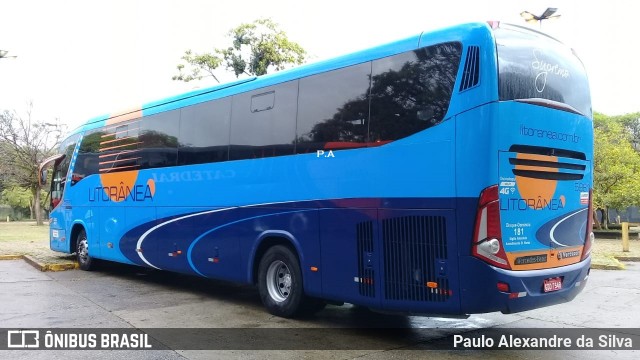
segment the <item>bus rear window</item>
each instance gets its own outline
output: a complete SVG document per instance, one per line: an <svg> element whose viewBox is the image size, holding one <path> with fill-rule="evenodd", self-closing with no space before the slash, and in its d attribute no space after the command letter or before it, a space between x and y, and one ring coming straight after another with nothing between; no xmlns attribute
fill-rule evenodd
<svg viewBox="0 0 640 360"><path fill-rule="evenodd" d="M497 46L499 75L499 97L501 101L510 100L544 99L566 104L585 116L592 117L590 93L588 81L583 64L569 48L557 41L542 34L524 28L508 26L496 29L495 34Z"/></svg>

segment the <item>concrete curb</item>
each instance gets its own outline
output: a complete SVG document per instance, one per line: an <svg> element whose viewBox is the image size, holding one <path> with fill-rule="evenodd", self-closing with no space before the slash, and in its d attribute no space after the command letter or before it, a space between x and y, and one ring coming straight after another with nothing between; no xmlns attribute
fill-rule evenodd
<svg viewBox="0 0 640 360"><path fill-rule="evenodd" d="M591 269L608 270L625 270L625 268L624 264L619 263L617 264L613 264L593 263L592 261L591 265Z"/></svg>
<svg viewBox="0 0 640 360"><path fill-rule="evenodd" d="M625 270L625 265L620 262L615 256L607 256L605 257L600 257L596 259L592 259L591 266L592 269L609 270Z"/></svg>
<svg viewBox="0 0 640 360"><path fill-rule="evenodd" d="M634 256L616 255L615 258L620 261L635 262L640 262L640 257L638 256Z"/></svg>
<svg viewBox="0 0 640 360"><path fill-rule="evenodd" d="M23 259L23 255L0 255L0 260L14 260Z"/></svg>
<svg viewBox="0 0 640 360"><path fill-rule="evenodd" d="M40 261L29 255L0 255L0 260L17 260L22 259L29 264L35 268L43 272L50 271L54 272L59 271L71 270L79 268L78 262L73 262L57 263L55 264L51 263L49 264L40 262Z"/></svg>

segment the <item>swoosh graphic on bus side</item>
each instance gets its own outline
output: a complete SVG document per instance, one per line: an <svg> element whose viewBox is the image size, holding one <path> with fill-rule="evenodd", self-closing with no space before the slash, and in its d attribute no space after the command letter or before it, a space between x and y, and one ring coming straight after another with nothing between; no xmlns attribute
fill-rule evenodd
<svg viewBox="0 0 640 360"><path fill-rule="evenodd" d="M152 232L161 227L174 222L188 218L213 213L235 209L244 208L263 206L270 205L282 204L295 203L300 201L284 201L282 202L265 203L259 204L254 204L232 207L218 209L206 211L198 213L192 214L172 219L157 225L153 227L148 230L139 238L137 242L136 249L141 249L141 246L146 237ZM137 253L141 260L146 264L154 268L159 269L159 267L155 266L148 261L139 250ZM316 200L306 200L309 201L318 201ZM188 258L190 263L191 264L190 258Z"/></svg>
<svg viewBox="0 0 640 360"><path fill-rule="evenodd" d="M568 245L562 244L557 241L556 240L554 234L556 229L561 223L570 218L579 214L584 211L585 211L589 210L586 208L577 211L571 214L570 214L563 218L555 224L554 225L551 229L549 235L552 242L560 246L565 247L567 247L571 245Z"/></svg>
<svg viewBox="0 0 640 360"><path fill-rule="evenodd" d="M218 226L214 228L207 231L196 238L191 244L187 252L187 259L191 268L198 274L204 277L205 275L198 271L195 266L192 260L192 251L195 246L202 238L211 233L222 228L238 223L245 221L250 220L272 216L279 215L287 214L305 212L318 210L316 209L307 209L305 210L298 210L283 212L255 216L238 220Z"/></svg>
<svg viewBox="0 0 640 360"><path fill-rule="evenodd" d="M136 249L141 249L141 246L146 237L152 232L161 227L174 222L188 218L218 212L234 209L238 207L232 207L230 208L226 208L218 209L197 213L184 216L172 219L164 222L153 227L148 230L139 238L137 242ZM142 261L153 268L160 269L160 268L155 266L148 261L144 256L142 252L138 251L137 253Z"/></svg>

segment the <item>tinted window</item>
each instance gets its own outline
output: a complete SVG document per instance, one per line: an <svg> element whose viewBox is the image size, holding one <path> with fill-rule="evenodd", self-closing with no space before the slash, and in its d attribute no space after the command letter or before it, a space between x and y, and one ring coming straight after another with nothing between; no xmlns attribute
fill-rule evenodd
<svg viewBox="0 0 640 360"><path fill-rule="evenodd" d="M232 116L230 142L230 160L259 158L294 154L296 115L296 101L298 89L297 80L274 86L234 96L232 102Z"/></svg>
<svg viewBox="0 0 640 360"><path fill-rule="evenodd" d="M437 124L443 120L447 112L460 62L461 52L461 45L457 43L444 43L374 61L373 68L371 99L371 117L370 134L372 145L380 144L405 137Z"/></svg>
<svg viewBox="0 0 640 360"><path fill-rule="evenodd" d="M228 159L229 132L230 122L231 98L229 97L183 108L181 112L178 157L178 165L184 165L224 161Z"/></svg>
<svg viewBox="0 0 640 360"><path fill-rule="evenodd" d="M66 155L54 165L52 182L51 185L51 204L52 208L58 205L61 200L62 199L66 183L68 170L69 169L75 148L79 135L76 134L63 141L59 148L59 152Z"/></svg>
<svg viewBox="0 0 640 360"><path fill-rule="evenodd" d="M138 163L141 169L174 166L177 164L177 154L179 130L180 110L174 110L143 117L141 127L139 138L139 156Z"/></svg>
<svg viewBox="0 0 640 360"><path fill-rule="evenodd" d="M65 157L60 161L59 168L61 172L63 180L62 181L66 180L67 175L75 148L79 135L77 134L71 136L61 143L59 150L60 153L65 154Z"/></svg>
<svg viewBox="0 0 640 360"><path fill-rule="evenodd" d="M371 70L371 63L365 63L301 79L298 103L297 146L297 153L315 152L320 149L328 149L353 148L366 146L368 130L368 114L369 102L368 98Z"/></svg>
<svg viewBox="0 0 640 360"><path fill-rule="evenodd" d="M82 162L76 162L82 165L75 171L84 177L93 173L90 171L95 165L94 161L97 161L97 173L134 170L139 168L138 160L140 156L138 151L139 143L139 130L141 119L137 119L131 121L110 125L100 129L89 132L83 140L79 154L84 158ZM97 151L97 159L93 156Z"/></svg>
<svg viewBox="0 0 640 360"><path fill-rule="evenodd" d="M500 100L507 100L540 98L556 101L569 105L582 114L591 117L591 103L589 85L583 65L570 49L558 42L543 35L515 27L495 29L495 33L497 45L499 72L499 92Z"/></svg>
<svg viewBox="0 0 640 360"><path fill-rule="evenodd" d="M100 146L106 134L102 128L85 133L81 143L74 168L72 180L72 185L90 175L99 173L100 151Z"/></svg>

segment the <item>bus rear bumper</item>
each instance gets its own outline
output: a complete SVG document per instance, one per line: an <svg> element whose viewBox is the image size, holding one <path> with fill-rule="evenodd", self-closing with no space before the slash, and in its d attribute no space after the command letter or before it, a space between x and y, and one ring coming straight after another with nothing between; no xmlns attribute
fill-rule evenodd
<svg viewBox="0 0 640 360"><path fill-rule="evenodd" d="M461 262L461 280L461 309L463 313L473 314L499 311L503 313L514 313L557 304L572 301L584 288L589 275L591 259L590 257L578 263L557 268L521 271L515 271L500 269L489 265L473 257L465 257ZM562 278L562 289L545 293L543 284L546 279L558 278ZM505 292L498 289L498 283L508 284L509 291Z"/></svg>

